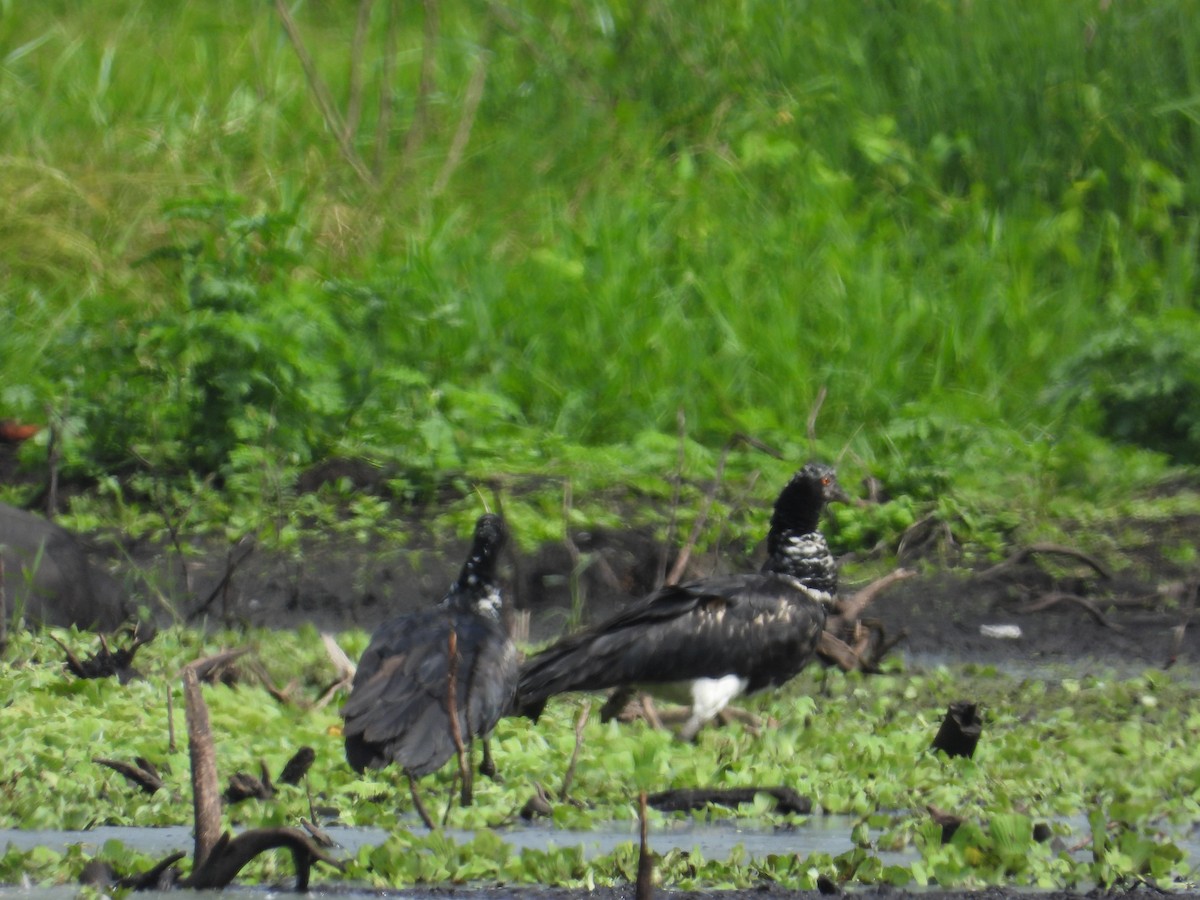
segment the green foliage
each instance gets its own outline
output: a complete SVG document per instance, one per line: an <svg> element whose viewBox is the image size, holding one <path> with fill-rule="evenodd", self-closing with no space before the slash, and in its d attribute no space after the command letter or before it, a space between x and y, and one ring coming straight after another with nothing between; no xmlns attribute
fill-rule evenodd
<svg viewBox="0 0 1200 900"><path fill-rule="evenodd" d="M243 448L271 449L283 462L306 463L331 445L327 434L342 415L346 332L318 291L290 277L302 259L303 238L294 212L243 216L232 197L174 204L167 219L192 228L197 237L162 247L142 262L161 264L169 270L165 280L174 294L145 314L129 309L130 318L114 329L111 315L117 299L84 325L79 342L90 358L108 363L91 370L80 367L70 383L79 396L67 402L80 408L80 441L91 464L97 471L120 470L135 460L157 472L225 473L238 466Z"/></svg>
<svg viewBox="0 0 1200 900"><path fill-rule="evenodd" d="M1008 464L1045 494L1107 480L1089 454L1057 455L1069 471L1054 483L1041 464L1060 434L1086 422L1183 458L1194 424L1186 375L1168 373L1196 362L1184 345L1196 293L1196 53L1200 25L1177 4L1154 8L1073 0L1012 11L987 3L964 8L931 0L870 11L828 0L791 8L759 0L728 10L683 11L669 3L608 2L592 12L529 0L502 14L492 7L443 9L430 51L437 79L422 95L422 16L408 13L395 23L399 47L392 126L368 103L351 144L367 159L379 134L414 147L382 162L380 184L367 189L347 167L270 8L222 0L170 11L121 1L63 19L45 4L16 4L0 23L6 58L0 80L0 244L7 249L0 315L0 403L15 416L62 417L66 466L104 475L135 465L235 480L244 492L263 491L309 461L338 451L400 462L399 494L425 500L441 482L503 470L537 472L563 448L605 448L673 431L681 409L693 439L712 450L738 430L805 456L804 422L824 386L819 432L830 447L848 445L872 473L921 501L967 488L1012 446L1031 447ZM346 65L353 23L313 5L296 11L316 68L340 105L351 92ZM1047 388L1046 373L1093 339L1083 369L1129 362L1132 384L1114 387L1079 370L1096 402L1064 407ZM1150 322L1176 311L1179 335L1139 328L1107 345L1098 336L1136 315ZM368 73L390 27L379 9L367 25ZM489 61L478 108L467 103L482 59ZM135 264L169 247L177 259Z"/></svg>
<svg viewBox="0 0 1200 900"><path fill-rule="evenodd" d="M1099 334L1066 362L1064 369L1065 378L1057 393L1062 401L1085 404L1096 416L1098 430L1108 438L1161 452L1181 463L1200 464L1200 318L1194 310L1182 311L1153 319L1139 317Z"/></svg>

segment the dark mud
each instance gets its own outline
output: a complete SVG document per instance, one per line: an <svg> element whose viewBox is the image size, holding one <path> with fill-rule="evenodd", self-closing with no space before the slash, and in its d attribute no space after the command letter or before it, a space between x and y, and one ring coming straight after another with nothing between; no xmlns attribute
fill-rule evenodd
<svg viewBox="0 0 1200 900"><path fill-rule="evenodd" d="M933 556L903 560L917 574L886 589L860 614L889 640L904 635L890 652L924 664L964 662L989 663L1023 672L1056 666L1112 668L1127 671L1193 664L1200 659L1200 622L1189 624L1200 568L1168 560L1168 549L1187 543L1200 547L1200 518L1188 517L1165 523L1128 523L1120 529L1130 542L1101 555L1076 554L1072 547L1048 548L1021 556L1029 548L1013 547L1010 563L949 567ZM110 569L158 618L195 624L292 628L309 623L323 630L372 629L389 617L436 602L455 576L466 551L466 540L433 533L432 520L416 516L406 522L403 546L333 536L308 538L301 553L284 556L245 544L234 546L208 541L192 542L184 558L171 546L113 540L97 544ZM608 615L631 598L651 591L675 553L639 530L618 531L573 532L573 547L550 543L530 552L507 549L503 569L517 636L537 642ZM761 547L727 548L720 559L698 557L688 566L687 577L757 568ZM884 570L879 563L846 560L843 566L843 595L852 594ZM172 598L168 606L144 599Z"/></svg>

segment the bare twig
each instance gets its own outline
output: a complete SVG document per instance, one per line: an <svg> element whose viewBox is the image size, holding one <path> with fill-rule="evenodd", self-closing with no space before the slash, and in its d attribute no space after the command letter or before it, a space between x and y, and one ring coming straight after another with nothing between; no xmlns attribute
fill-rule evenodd
<svg viewBox="0 0 1200 900"><path fill-rule="evenodd" d="M8 635L7 631L8 625L8 617L6 597L6 585L4 561L0 557L0 656L2 658L7 648Z"/></svg>
<svg viewBox="0 0 1200 900"><path fill-rule="evenodd" d="M322 116L335 138L342 155L364 184L372 187L375 183L375 178L365 165L349 139L346 126L335 105L328 88L318 71L285 0L274 0L274 7L284 27L285 32L299 60L312 93Z"/></svg>
<svg viewBox="0 0 1200 900"><path fill-rule="evenodd" d="M348 142L353 142L361 116L363 88L362 81L362 62L374 0L360 0L356 20L355 30L352 42L349 72L349 92L344 130L344 139Z"/></svg>
<svg viewBox="0 0 1200 900"><path fill-rule="evenodd" d="M1100 625L1118 632L1125 630L1123 626L1108 619L1098 607L1089 599L1072 593L1055 591L1046 593L1033 602L1017 610L1018 614L1027 614L1042 611L1063 602L1072 603L1081 607Z"/></svg>
<svg viewBox="0 0 1200 900"><path fill-rule="evenodd" d="M437 0L424 0L424 23L422 57L420 76L412 117L406 138L402 161L402 168L408 167L422 146L427 128L429 116L429 100L435 89L435 79L437 56L437 46L440 28L440 13Z"/></svg>
<svg viewBox="0 0 1200 900"><path fill-rule="evenodd" d="M311 835L313 839L319 846L326 847L332 847L336 846L335 842L331 836L314 822L301 816L300 821L301 826Z"/></svg>
<svg viewBox="0 0 1200 900"><path fill-rule="evenodd" d="M335 667L337 678L330 686L325 689L314 705L314 709L320 709L329 703L336 694L338 690L351 684L356 673L356 666L341 647L337 643L335 637L330 633L321 631L321 638L329 657Z"/></svg>
<svg viewBox="0 0 1200 900"><path fill-rule="evenodd" d="M219 595L226 599L222 601L226 607L225 611L227 616L227 591L238 568L252 555L256 548L253 541L248 540L249 535L244 535L231 545L227 555L226 567L222 576L206 598L193 612L188 615L187 620L191 621L207 611ZM247 549L239 556L235 556L236 549L244 545Z"/></svg>
<svg viewBox="0 0 1200 900"><path fill-rule="evenodd" d="M47 456L48 476L46 502L46 514L48 519L53 519L57 510L57 498L59 467L61 460L61 437L59 424L56 418L51 418L47 450Z"/></svg>
<svg viewBox="0 0 1200 900"><path fill-rule="evenodd" d="M839 618L845 621L853 621L859 617L864 609L872 603L881 592L898 582L912 577L916 575L915 571L903 568L898 568L868 584L850 597L841 599L836 603L835 608Z"/></svg>
<svg viewBox="0 0 1200 900"><path fill-rule="evenodd" d="M118 760L98 757L92 757L93 762L111 769L121 775L127 780L147 793L152 794L164 787L164 782L153 765L143 758L139 758L133 763L129 763Z"/></svg>
<svg viewBox="0 0 1200 900"><path fill-rule="evenodd" d="M815 446L816 440L816 422L820 411L827 394L827 389L825 385L821 385L819 389L813 405L806 420L806 432L810 447Z"/></svg>
<svg viewBox="0 0 1200 900"><path fill-rule="evenodd" d="M729 454L736 443L741 440L742 435L734 435L725 445L722 450L712 484L706 493L704 503L694 523L688 539L667 576L667 584L676 584L683 575L693 550L706 523L717 493L722 485L724 472Z"/></svg>
<svg viewBox="0 0 1200 900"><path fill-rule="evenodd" d="M669 517L666 535L660 550L655 580L655 589L660 588L669 581L674 584L674 578L667 579L667 553L675 538L685 462L686 440L686 413L681 406L677 411L678 450L676 468L671 478L672 492Z"/></svg>
<svg viewBox="0 0 1200 900"><path fill-rule="evenodd" d="M398 0L388 0L384 48L381 67L378 116L376 126L373 166L377 178L382 171L390 136L391 121L394 104L394 96L393 89L399 27L398 23L399 17Z"/></svg>
<svg viewBox="0 0 1200 900"><path fill-rule="evenodd" d="M463 157L476 119L478 108L483 96L491 52L484 48L478 55L467 89L461 114L446 157L431 189L431 196L440 196ZM491 24L489 19L488 35L483 40L490 43Z"/></svg>
<svg viewBox="0 0 1200 900"><path fill-rule="evenodd" d="M189 667L193 669L199 681L215 682L219 674L232 662L249 652L249 648L240 648L235 650L225 651L190 663Z"/></svg>
<svg viewBox="0 0 1200 900"><path fill-rule="evenodd" d="M1167 660L1163 668L1169 668L1174 665L1181 650L1186 631L1200 596L1200 578L1196 578L1187 588L1187 598L1181 611L1180 623L1172 628L1172 636ZM0 603L0 612L2 612L2 603ZM0 600L2 600L2 592L0 592Z"/></svg>
<svg viewBox="0 0 1200 900"><path fill-rule="evenodd" d="M575 725L575 743L571 758L564 774L563 782L559 794L561 799L566 800L575 772L583 740L583 734L590 712L590 703L585 701Z"/></svg>
<svg viewBox="0 0 1200 900"><path fill-rule="evenodd" d="M569 582L571 597L571 619L581 619L586 601L586 583L583 579L582 555L577 545L571 536L570 519L573 497L572 483L569 478L564 482L563 495L563 538L571 563Z"/></svg>
<svg viewBox="0 0 1200 900"><path fill-rule="evenodd" d="M1026 562L1034 555L1058 555L1074 559L1088 566L1105 580L1111 580L1111 574L1105 566L1092 556L1073 548L1047 543L1037 543L1022 549L1003 561L985 570L977 575L978 579L994 577L1008 569Z"/></svg>
<svg viewBox="0 0 1200 900"><path fill-rule="evenodd" d="M338 644L333 634L321 631L320 635L324 646L331 661L334 665L337 673L343 680L352 681L356 673L356 665Z"/></svg>
<svg viewBox="0 0 1200 900"><path fill-rule="evenodd" d="M176 751L176 744L173 712L173 695L169 683L165 689L166 696L167 714L168 746L168 752L173 753Z"/></svg>

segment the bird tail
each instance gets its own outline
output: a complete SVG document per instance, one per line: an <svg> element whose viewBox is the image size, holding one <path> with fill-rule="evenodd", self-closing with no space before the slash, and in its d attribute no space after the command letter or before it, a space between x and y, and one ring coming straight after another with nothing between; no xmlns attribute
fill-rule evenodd
<svg viewBox="0 0 1200 900"><path fill-rule="evenodd" d="M527 717L536 722L542 713L549 698L558 694L579 690L592 690L610 686L596 669L595 660L590 658L588 643L568 639L552 646L528 660L522 667L513 703L514 715Z"/></svg>

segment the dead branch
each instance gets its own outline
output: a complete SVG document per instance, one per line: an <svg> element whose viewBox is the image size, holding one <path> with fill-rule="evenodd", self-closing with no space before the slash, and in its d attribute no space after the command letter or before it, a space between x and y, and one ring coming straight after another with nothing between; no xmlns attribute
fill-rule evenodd
<svg viewBox="0 0 1200 900"><path fill-rule="evenodd" d="M196 890L226 887L252 859L268 850L282 847L288 849L292 854L296 872L296 891L307 891L312 863L323 862L339 870L344 868L339 861L331 857L300 829L289 827L251 829L232 838L227 831L221 836L203 865L194 867L192 875L182 882L183 886Z"/></svg>
<svg viewBox="0 0 1200 900"><path fill-rule="evenodd" d="M133 659L138 649L152 641L157 633L152 627L142 630L135 625L130 632L130 644L113 652L103 634L99 635L100 650L82 661L61 641L51 633L50 638L64 651L66 657L64 668L79 679L95 679L116 676L122 685L141 675L132 667Z"/></svg>
<svg viewBox="0 0 1200 900"><path fill-rule="evenodd" d="M1082 563L1092 569L1100 577L1105 580L1111 580L1112 576L1106 567L1092 556L1076 549L1049 543L1038 543L1019 550L1007 559L979 573L976 578L994 578L1011 568L1018 566L1028 561L1035 555L1051 555L1064 556Z"/></svg>
<svg viewBox="0 0 1200 900"><path fill-rule="evenodd" d="M229 674L230 664L237 659L249 652L249 648L241 648L233 650L226 651L195 661L189 664L195 673L197 680L206 683L226 682L230 680Z"/></svg>
<svg viewBox="0 0 1200 900"><path fill-rule="evenodd" d="M333 635L327 632L321 632L321 638L329 657L335 668L337 676L336 680L325 689L314 705L314 709L321 709L330 702L339 690L352 684L356 671L356 665L337 643Z"/></svg>
<svg viewBox="0 0 1200 900"><path fill-rule="evenodd" d="M230 782L223 796L226 804L232 805L248 799L270 800L274 798L276 793L265 763L260 761L260 778L244 772L237 772L230 778Z"/></svg>
<svg viewBox="0 0 1200 900"><path fill-rule="evenodd" d="M648 842L647 795L644 790L639 793L639 850L635 894L635 900L652 900L653 894L653 885L654 865Z"/></svg>
<svg viewBox="0 0 1200 900"><path fill-rule="evenodd" d="M300 824L319 846L332 848L337 845L331 836L313 822L301 816Z"/></svg>
<svg viewBox="0 0 1200 900"><path fill-rule="evenodd" d="M199 686L198 666L207 659L185 665L182 672L184 689L193 792L195 841L194 848L194 871L202 869L219 840L221 811L214 747L208 711Z"/></svg>
<svg viewBox="0 0 1200 900"><path fill-rule="evenodd" d="M279 783L285 785L298 785L310 769L315 760L315 751L310 746L301 746L285 765L278 778Z"/></svg>
<svg viewBox="0 0 1200 900"><path fill-rule="evenodd" d="M190 517L192 510L202 494L198 490L193 496L190 503L179 516L173 516L157 491L152 493L152 500L156 511L166 527L171 544L174 548L179 561L184 584L185 597L193 598L194 592L192 570L188 563L187 556L183 547L181 527ZM213 482L214 476L210 473L203 482L206 488Z"/></svg>
<svg viewBox="0 0 1200 900"><path fill-rule="evenodd" d="M340 151L347 162L366 186L374 186L375 178L362 161L349 138L346 127L338 112L328 88L318 71L285 0L274 0L274 7L283 25L285 33L295 52L303 70L310 89L327 126L334 135Z"/></svg>
<svg viewBox="0 0 1200 900"><path fill-rule="evenodd" d="M950 704L931 746L932 750L940 750L950 757L963 756L972 757L981 734L982 721L978 714L978 704L968 701L955 701Z"/></svg>
<svg viewBox="0 0 1200 900"><path fill-rule="evenodd" d="M690 811L704 808L710 803L727 807L734 807L753 802L758 794L770 795L776 802L776 812L786 813L809 814L812 810L812 801L786 786L748 787L722 789L696 788L671 790L653 794L647 799L650 805L664 812Z"/></svg>
<svg viewBox="0 0 1200 900"><path fill-rule="evenodd" d="M954 833L965 820L964 818L941 809L931 804L927 804L926 808L934 822L942 828L941 840L943 844L949 843Z"/></svg>
<svg viewBox="0 0 1200 900"><path fill-rule="evenodd" d="M174 886L179 880L179 872L172 867L187 854L183 851L177 851L168 856L146 872L131 876L118 879L116 883L117 887L129 888L135 891L152 890L165 890Z"/></svg>
<svg viewBox="0 0 1200 900"><path fill-rule="evenodd" d="M524 820L529 821L536 817L547 817L553 814L553 808L548 793L540 783L534 782L535 793L525 802L518 815Z"/></svg>
<svg viewBox="0 0 1200 900"><path fill-rule="evenodd" d="M828 631L823 631L819 639L816 651L817 655L847 672L856 670L861 666L861 661L855 652L843 641Z"/></svg>
<svg viewBox="0 0 1200 900"><path fill-rule="evenodd" d="M225 594L230 583L238 568L252 555L256 548L253 542L247 540L248 535L244 535L231 546L227 555L226 567L224 572L205 600L191 613L187 617L187 621L192 621L202 614L206 613L217 597ZM235 556L235 550L244 544L249 544L240 556Z"/></svg>
<svg viewBox="0 0 1200 900"><path fill-rule="evenodd" d="M328 632L321 632L321 638L328 655L333 663L338 674L343 680L352 681L356 673L356 665L338 644L332 634Z"/></svg>
<svg viewBox="0 0 1200 900"><path fill-rule="evenodd" d="M1016 610L1017 614L1028 614L1043 611L1061 603L1072 603L1081 607L1100 625L1115 631L1121 632L1125 630L1123 626L1107 618L1094 602L1087 598L1066 592L1055 591L1046 593L1034 601Z"/></svg>
<svg viewBox="0 0 1200 900"><path fill-rule="evenodd" d="M153 764L141 757L137 758L133 764L117 760L97 757L93 757L92 761L98 765L102 765L115 771L132 784L147 793L152 794L165 786L163 781Z"/></svg>
<svg viewBox="0 0 1200 900"><path fill-rule="evenodd" d="M873 602L879 594L897 582L910 578L916 575L915 571L903 568L899 568L870 583L849 597L839 599L834 606L836 617L845 622L853 621L859 618L863 610Z"/></svg>
<svg viewBox="0 0 1200 900"><path fill-rule="evenodd" d="M194 889L220 888L228 885L255 856L270 849L283 846L291 851L296 869L296 890L307 890L312 862L324 862L340 870L342 865L319 848L308 835L296 828L269 828L246 831L234 838L227 832L221 833L220 817L221 813L213 737L207 708L201 691L198 671L213 668L213 658L194 661L183 667L182 674L186 707L193 794L195 843L194 864L190 876L181 880L171 868L184 854L173 854L146 873L121 880L121 886L143 889L175 886ZM264 779L269 785L269 778L264 767Z"/></svg>
<svg viewBox="0 0 1200 900"><path fill-rule="evenodd" d="M931 513L917 520L904 531L897 545L896 554L898 559L903 560L915 557L923 546L935 540L940 535L948 548L961 550L954 538L953 531L948 523L941 520L936 513Z"/></svg>

